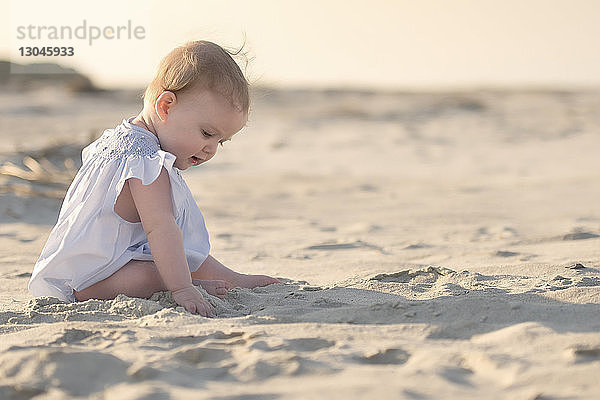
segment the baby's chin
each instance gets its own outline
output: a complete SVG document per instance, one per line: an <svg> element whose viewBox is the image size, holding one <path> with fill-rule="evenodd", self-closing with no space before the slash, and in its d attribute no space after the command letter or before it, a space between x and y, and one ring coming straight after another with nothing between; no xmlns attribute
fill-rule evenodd
<svg viewBox="0 0 600 400"><path fill-rule="evenodd" d="M188 169L191 165L189 163L183 162L179 162L179 160L176 160L174 164L172 165L176 168L180 170L184 170Z"/></svg>
<svg viewBox="0 0 600 400"><path fill-rule="evenodd" d="M197 166L207 161L205 160L195 159L190 157L190 158L179 160L181 159L177 159L174 164L174 166L180 170L186 170L191 167Z"/></svg>

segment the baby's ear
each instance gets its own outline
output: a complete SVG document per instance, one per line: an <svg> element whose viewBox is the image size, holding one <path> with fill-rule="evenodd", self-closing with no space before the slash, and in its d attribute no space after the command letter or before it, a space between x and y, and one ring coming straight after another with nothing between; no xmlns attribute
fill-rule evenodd
<svg viewBox="0 0 600 400"><path fill-rule="evenodd" d="M159 118L163 121L167 120L171 107L177 102L177 98L174 92L168 91L164 91L157 99L155 103L155 111Z"/></svg>

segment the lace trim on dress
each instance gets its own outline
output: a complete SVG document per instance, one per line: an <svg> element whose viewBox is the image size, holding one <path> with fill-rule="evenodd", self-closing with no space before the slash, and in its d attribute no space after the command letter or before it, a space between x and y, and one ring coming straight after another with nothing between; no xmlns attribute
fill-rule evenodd
<svg viewBox="0 0 600 400"><path fill-rule="evenodd" d="M102 135L99 139L97 147L97 155L106 159L122 158L124 156L132 154L143 157L151 157L157 154L160 148L156 142L134 131L127 131L125 132L117 131L109 135Z"/></svg>

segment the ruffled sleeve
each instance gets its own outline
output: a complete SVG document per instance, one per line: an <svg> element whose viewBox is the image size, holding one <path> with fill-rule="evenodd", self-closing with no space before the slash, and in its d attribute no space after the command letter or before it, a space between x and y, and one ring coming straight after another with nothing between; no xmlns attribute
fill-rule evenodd
<svg viewBox="0 0 600 400"><path fill-rule="evenodd" d="M154 182L158 177L163 167L171 174L176 157L172 154L158 149L154 154L128 154L122 161L124 164L118 181L116 187L119 194L126 180L132 178L136 178L141 180L143 185L148 185Z"/></svg>

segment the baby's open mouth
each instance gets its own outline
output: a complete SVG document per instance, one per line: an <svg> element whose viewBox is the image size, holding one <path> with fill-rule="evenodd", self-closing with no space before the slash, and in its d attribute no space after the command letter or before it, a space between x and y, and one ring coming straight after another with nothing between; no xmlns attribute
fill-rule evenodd
<svg viewBox="0 0 600 400"><path fill-rule="evenodd" d="M197 165L198 164L199 164L205 160L203 160L195 156L192 156L191 159L193 164Z"/></svg>

